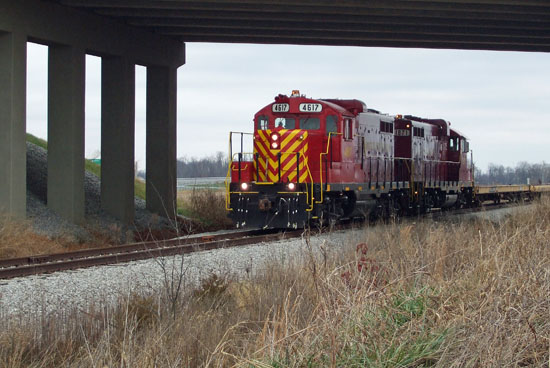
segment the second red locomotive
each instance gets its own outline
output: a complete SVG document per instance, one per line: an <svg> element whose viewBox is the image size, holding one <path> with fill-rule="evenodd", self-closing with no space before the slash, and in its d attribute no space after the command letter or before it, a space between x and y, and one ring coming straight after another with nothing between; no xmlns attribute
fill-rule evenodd
<svg viewBox="0 0 550 368"><path fill-rule="evenodd" d="M228 176L226 202L231 217L238 227L271 228L293 228L304 227L313 220L321 222L361 216L373 218L403 214L425 212L435 207L442 208L472 203L473 183L471 162L468 158L469 144L465 137L450 127L450 123L441 119L426 119L408 115L388 115L369 108L360 100L325 99L310 99L294 90L291 96L280 95L254 115L253 150L232 152ZM238 134L242 137L242 133L231 133L232 140Z"/></svg>

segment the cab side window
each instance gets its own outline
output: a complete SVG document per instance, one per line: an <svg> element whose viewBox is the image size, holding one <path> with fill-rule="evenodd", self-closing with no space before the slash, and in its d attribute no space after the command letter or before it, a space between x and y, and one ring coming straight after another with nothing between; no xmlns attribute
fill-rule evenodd
<svg viewBox="0 0 550 368"><path fill-rule="evenodd" d="M336 133L337 131L337 122L338 120L336 115L330 115L326 117L326 133L327 135L330 133Z"/></svg>
<svg viewBox="0 0 550 368"><path fill-rule="evenodd" d="M256 129L259 130L267 130L268 128L268 124L269 120L267 116L260 116L257 118Z"/></svg>
<svg viewBox="0 0 550 368"><path fill-rule="evenodd" d="M346 140L350 140L353 138L352 133L352 120L350 119L345 119L344 122L344 139Z"/></svg>
<svg viewBox="0 0 550 368"><path fill-rule="evenodd" d="M424 128L413 127L413 136L421 137L425 137Z"/></svg>
<svg viewBox="0 0 550 368"><path fill-rule="evenodd" d="M449 147L450 151L459 151L459 142L458 137L451 137L449 140Z"/></svg>
<svg viewBox="0 0 550 368"><path fill-rule="evenodd" d="M393 133L394 131L393 123L391 122L380 121L380 132Z"/></svg>
<svg viewBox="0 0 550 368"><path fill-rule="evenodd" d="M462 139L462 152L464 153L468 153L469 151L469 142L464 139Z"/></svg>

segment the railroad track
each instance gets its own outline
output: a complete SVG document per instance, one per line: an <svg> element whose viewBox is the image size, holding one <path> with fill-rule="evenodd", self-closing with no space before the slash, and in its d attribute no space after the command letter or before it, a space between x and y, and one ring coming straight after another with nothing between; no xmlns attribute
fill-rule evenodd
<svg viewBox="0 0 550 368"><path fill-rule="evenodd" d="M287 232L253 230L192 237L187 237L158 241L152 241L122 245L104 248L97 248L61 253L6 259L0 260L0 279L7 279L19 277L105 265L122 263L139 260L181 254L187 254L195 252L234 247L259 243L299 237L303 234L305 230L301 229ZM511 205L506 203L489 205L477 208L462 209L454 211L435 211L428 214L432 218L436 219L468 213L497 210ZM332 230L344 229L353 225L340 224Z"/></svg>
<svg viewBox="0 0 550 368"><path fill-rule="evenodd" d="M104 265L121 263L151 258L191 253L195 252L253 244L301 236L303 230L284 232L252 230L195 237L187 237L158 241L152 241L102 248L95 248L63 253L33 256L0 260L0 279L8 279L18 277Z"/></svg>
<svg viewBox="0 0 550 368"><path fill-rule="evenodd" d="M476 207L457 209L450 211L442 211L438 209L432 211L426 214L431 218L434 219L444 218L450 216L456 216L473 213L482 212L486 212L493 211L505 208L511 208L516 206L527 205L531 204L533 202L525 202L521 204L512 202L508 202L504 203L485 203L480 207Z"/></svg>

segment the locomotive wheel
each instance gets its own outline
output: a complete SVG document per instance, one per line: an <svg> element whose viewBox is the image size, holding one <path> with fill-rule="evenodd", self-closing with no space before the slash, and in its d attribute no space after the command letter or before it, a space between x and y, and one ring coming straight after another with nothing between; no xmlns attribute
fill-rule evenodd
<svg viewBox="0 0 550 368"><path fill-rule="evenodd" d="M392 199L390 199L387 208L387 218L391 220L395 220L400 214L401 209L398 201L396 201Z"/></svg>

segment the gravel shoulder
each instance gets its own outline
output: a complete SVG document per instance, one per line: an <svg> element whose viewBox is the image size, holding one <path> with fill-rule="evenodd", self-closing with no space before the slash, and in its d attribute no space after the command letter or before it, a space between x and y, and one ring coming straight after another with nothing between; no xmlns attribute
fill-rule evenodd
<svg viewBox="0 0 550 368"><path fill-rule="evenodd" d="M74 311L86 312L99 306L112 305L122 297L134 294L146 294L165 288L165 282L175 269L177 276L181 268L185 288L192 289L202 280L213 274L239 279L250 277L271 262L299 262L303 257L324 252L337 254L347 245L353 246L364 239L364 230L348 230L312 237L307 242L305 238L293 239L248 246L201 252L183 256L167 257L85 269L0 281L0 315L5 318L21 316L33 316L41 318L47 316L61 316Z"/></svg>

